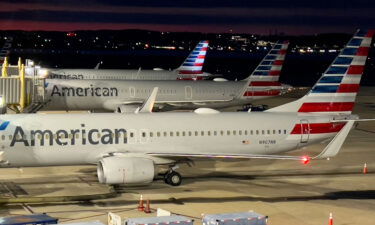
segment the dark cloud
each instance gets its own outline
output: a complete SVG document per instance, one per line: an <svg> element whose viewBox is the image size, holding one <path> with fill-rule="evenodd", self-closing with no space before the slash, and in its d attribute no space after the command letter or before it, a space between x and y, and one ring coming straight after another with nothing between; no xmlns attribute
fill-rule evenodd
<svg viewBox="0 0 375 225"><path fill-rule="evenodd" d="M355 8L375 8L375 2L372 0L355 0L357 1L349 0L272 0L262 1L240 0L203 0L199 1L185 0L164 0L160 1L152 0L133 0L129 1L119 0L17 0L17 3L44 4L57 5L55 4L73 5L81 5L85 4L100 5L127 6L152 7L191 7L196 8L219 7L234 7L257 8L313 8L317 9L338 8L354 9ZM14 3L14 0L1 0L4 2Z"/></svg>
<svg viewBox="0 0 375 225"><path fill-rule="evenodd" d="M114 0L19 0L0 0L0 30L2 21L9 23L24 22L40 23L42 25L37 29L43 29L42 22L49 23L56 23L56 28L65 26L69 23L82 24L89 24L91 30L95 24L117 25L124 24L124 29L128 26L134 26L144 24L159 26L190 26L189 31L194 31L194 27L206 25L210 26L211 30L219 30L221 26L232 27L246 27L263 26L273 28L278 26L290 31L287 27L299 27L312 30L325 30L336 27L339 31L346 30L350 32L357 27L366 28L375 28L375 1L359 0L355 1L341 0L317 0L313 1L293 0L273 0L261 1L239 0L209 0L205 1L175 0L152 1L140 0L124 1Z"/></svg>
<svg viewBox="0 0 375 225"><path fill-rule="evenodd" d="M226 16L200 15L180 15L172 13L165 15L146 13L120 13L98 12L55 11L38 10L21 10L23 11L7 12L0 13L0 19L4 19L13 18L13 20L25 20L44 21L64 23L65 22L90 23L94 23L98 22L105 23L156 24L187 25L207 24L218 25L227 24L240 25L249 24L272 25L292 25L315 26L326 26L343 25L361 27L370 27L374 25L375 15L365 15L361 17L348 17L337 15L338 16L329 15L325 16L319 15L312 15L308 16L300 15L272 16L271 15L257 16L248 15L248 17L232 15L231 16L225 15Z"/></svg>

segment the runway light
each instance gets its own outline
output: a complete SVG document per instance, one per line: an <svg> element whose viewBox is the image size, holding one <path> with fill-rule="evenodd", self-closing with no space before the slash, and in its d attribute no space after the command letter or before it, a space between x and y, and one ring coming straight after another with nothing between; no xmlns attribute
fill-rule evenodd
<svg viewBox="0 0 375 225"><path fill-rule="evenodd" d="M301 160L303 164L305 164L306 165L307 163L308 165L311 159L309 156L302 156Z"/></svg>

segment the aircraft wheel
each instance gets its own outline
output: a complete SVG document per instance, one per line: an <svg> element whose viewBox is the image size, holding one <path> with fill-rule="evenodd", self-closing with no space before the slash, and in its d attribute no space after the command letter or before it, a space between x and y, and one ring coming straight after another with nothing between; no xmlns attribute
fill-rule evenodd
<svg viewBox="0 0 375 225"><path fill-rule="evenodd" d="M170 172L166 172L168 173L164 174L164 178L163 179L166 184L169 184L169 178L168 180Z"/></svg>
<svg viewBox="0 0 375 225"><path fill-rule="evenodd" d="M178 172L173 171L169 173L166 176L165 182L170 185L174 186L178 186L180 185L182 181L182 177L181 176Z"/></svg>

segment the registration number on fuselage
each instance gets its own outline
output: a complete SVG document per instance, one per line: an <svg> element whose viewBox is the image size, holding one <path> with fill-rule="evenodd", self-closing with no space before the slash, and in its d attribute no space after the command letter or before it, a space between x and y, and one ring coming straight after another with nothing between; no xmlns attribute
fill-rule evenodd
<svg viewBox="0 0 375 225"><path fill-rule="evenodd" d="M259 140L259 144L263 145L276 144L276 140Z"/></svg>

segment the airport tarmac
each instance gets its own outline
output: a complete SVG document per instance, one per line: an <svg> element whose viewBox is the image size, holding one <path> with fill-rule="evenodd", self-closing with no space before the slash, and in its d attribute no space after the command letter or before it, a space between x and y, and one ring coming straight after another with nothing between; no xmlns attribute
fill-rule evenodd
<svg viewBox="0 0 375 225"><path fill-rule="evenodd" d="M159 179L150 185L142 187L115 187L115 196L111 195L106 199L76 202L61 202L37 204L13 204L0 206L0 216L27 214L32 212L45 213L58 218L63 223L98 220L107 223L107 212L114 212L123 218L155 216L155 213L147 214L136 210L140 194L146 199L151 199L151 209L160 208L193 218L199 225L202 214L248 211L251 210L269 216L269 225L319 225L328 223L329 213L333 213L335 225L348 224L373 225L375 220L375 122L360 123L350 134L338 156L329 160L312 161L308 166L296 161L278 160L198 160L193 167L182 165L178 170L184 178L182 185L177 187L171 187ZM11 169L0 169L0 194L3 198L42 197L73 196L110 193L108 186L97 183L95 166L74 166L70 167L54 167ZM375 118L375 87L362 87L354 111L363 118ZM290 94L285 96L262 101L262 104L273 106L291 101L301 94ZM319 144L294 152L301 155L306 153L315 154L322 150L326 144ZM364 163L367 163L369 173L362 174Z"/></svg>

